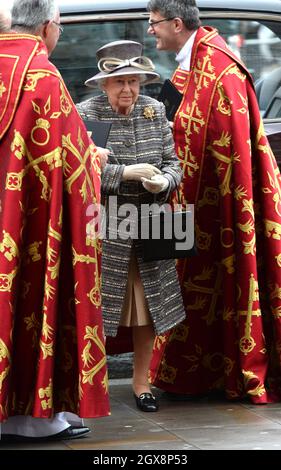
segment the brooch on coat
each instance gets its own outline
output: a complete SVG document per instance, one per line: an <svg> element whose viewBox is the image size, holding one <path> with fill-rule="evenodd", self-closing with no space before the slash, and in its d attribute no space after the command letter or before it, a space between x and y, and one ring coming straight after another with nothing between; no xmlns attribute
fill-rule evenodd
<svg viewBox="0 0 281 470"><path fill-rule="evenodd" d="M147 106L144 108L143 115L146 119L148 119L153 120L155 116L155 109L151 106Z"/></svg>

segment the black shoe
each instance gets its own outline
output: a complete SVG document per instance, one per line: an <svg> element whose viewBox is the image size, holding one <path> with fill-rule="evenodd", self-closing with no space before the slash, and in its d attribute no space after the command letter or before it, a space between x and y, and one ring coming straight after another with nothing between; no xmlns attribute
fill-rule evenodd
<svg viewBox="0 0 281 470"><path fill-rule="evenodd" d="M1 434L0 443L7 443L22 442L31 443L51 441L67 440L80 438L87 434L91 432L88 427L83 427L71 426L58 433L52 435L37 437L25 436L14 434Z"/></svg>
<svg viewBox="0 0 281 470"><path fill-rule="evenodd" d="M66 429L54 435L48 436L49 440L65 440L81 438L82 437L86 434L90 433L91 431L88 427L80 426L71 426Z"/></svg>
<svg viewBox="0 0 281 470"><path fill-rule="evenodd" d="M142 411L147 412L155 412L158 410L159 406L157 402L155 397L150 393L144 392L146 393L141 393L138 398L134 393L134 399L135 397L137 407Z"/></svg>

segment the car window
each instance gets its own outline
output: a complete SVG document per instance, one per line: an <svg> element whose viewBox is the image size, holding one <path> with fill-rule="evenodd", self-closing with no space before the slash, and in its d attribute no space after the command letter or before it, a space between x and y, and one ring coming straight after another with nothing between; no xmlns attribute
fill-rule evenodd
<svg viewBox="0 0 281 470"><path fill-rule="evenodd" d="M152 59L161 78L159 83L147 85L143 91L152 96L157 96L165 78L170 78L176 66L175 53L159 52L155 49L155 38L147 34L148 20L147 14L142 13L142 17L136 13L136 19L100 20L93 16L93 20L85 22L77 21L64 24L64 31L51 59L60 70L73 98L75 103L101 92L97 89L89 89L83 84L86 80L98 72L95 57L96 50L108 42L121 39L136 40L144 44L144 54ZM255 21L251 19L234 19L230 17L224 18L206 18L202 20L203 25L207 24L216 27L227 42L229 46L244 62L252 75L255 82L257 83L270 75L276 69L274 84L269 85L273 87L281 84L281 16L280 22L272 21ZM267 98L265 98L262 113L264 113L267 104Z"/></svg>
<svg viewBox="0 0 281 470"><path fill-rule="evenodd" d="M121 39L140 41L144 46L144 54L148 56L154 63L157 71L161 76L161 82L170 76L175 66L174 58L174 54L162 53L158 53L155 48L155 39L146 34L147 28L147 20L137 20L133 21L122 20L118 21L89 22L81 24L68 24L64 25L64 31L56 48L52 56L52 60L60 71L75 102L80 101L101 91L85 87L84 82L98 72L95 56L96 50L108 42ZM160 83L145 87L145 92L155 96L159 93L162 84Z"/></svg>
<svg viewBox="0 0 281 470"><path fill-rule="evenodd" d="M274 31L274 24L267 22L262 23L257 21L239 20L212 20L212 25L218 29L220 33L226 40L229 46L238 57L242 59L251 73L255 81L277 67L281 65L281 42L280 38ZM281 35L281 22L279 27Z"/></svg>

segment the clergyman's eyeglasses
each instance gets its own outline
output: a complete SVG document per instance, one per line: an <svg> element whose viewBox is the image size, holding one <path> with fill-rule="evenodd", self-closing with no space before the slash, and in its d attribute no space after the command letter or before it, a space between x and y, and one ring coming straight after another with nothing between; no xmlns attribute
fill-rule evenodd
<svg viewBox="0 0 281 470"><path fill-rule="evenodd" d="M174 17L170 18L165 18L157 21L153 21L149 20L148 23L150 27L154 28L154 26L160 23L173 20L174 19L176 18Z"/></svg>
<svg viewBox="0 0 281 470"><path fill-rule="evenodd" d="M58 25L59 31L59 33L62 34L64 30L64 27L60 24L62 23L55 22L57 21L52 20L52 24L53 22L57 27Z"/></svg>

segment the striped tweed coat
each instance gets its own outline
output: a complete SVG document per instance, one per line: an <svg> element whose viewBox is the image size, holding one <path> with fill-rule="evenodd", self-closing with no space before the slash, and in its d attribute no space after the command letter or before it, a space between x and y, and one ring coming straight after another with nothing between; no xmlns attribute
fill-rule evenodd
<svg viewBox="0 0 281 470"><path fill-rule="evenodd" d="M160 334L170 329L185 318L185 314L179 285L174 260L143 262L140 252L140 246L138 240L122 236L112 239L117 233L117 226L120 234L120 222L127 218L128 214L120 215L120 208L124 203L131 204L139 211L142 204L151 204L156 201L162 203L167 199L170 193L179 185L182 176L178 159L174 151L174 144L171 132L165 114L165 109L163 104L152 98L140 95L131 114L127 116L116 114L108 103L107 95L92 98L77 105L78 110L83 118L113 122L107 145L113 151L105 168L102 177L102 189L108 216L107 236L103 239L102 266L102 308L105 334L109 336L116 336L126 290L130 256L133 248L136 254L140 275L154 328L156 334ZM121 182L124 166L139 163L149 163L158 167L169 180L168 190L157 195L152 194L145 190L141 183L134 181ZM133 218L136 226L137 214Z"/></svg>

